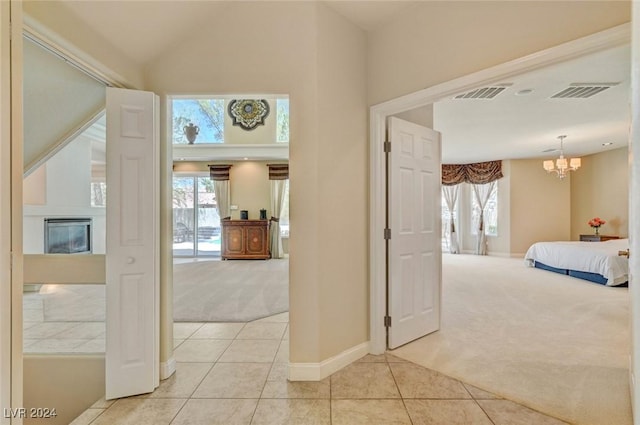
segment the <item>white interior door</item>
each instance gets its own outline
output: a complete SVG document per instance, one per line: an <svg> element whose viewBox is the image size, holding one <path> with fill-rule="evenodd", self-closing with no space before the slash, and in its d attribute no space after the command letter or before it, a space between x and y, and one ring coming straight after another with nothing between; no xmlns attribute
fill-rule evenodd
<svg viewBox="0 0 640 425"><path fill-rule="evenodd" d="M390 239L388 247L388 313L391 322L388 328L388 346L392 349L439 329L440 325L441 281L441 244L440 240L441 214L441 161L440 134L436 131L392 117L388 121L390 148L388 159L388 224L390 228Z"/></svg>
<svg viewBox="0 0 640 425"><path fill-rule="evenodd" d="M107 314L106 357L106 398L110 399L151 392L159 385L159 376L159 171L158 98L155 93L121 89L107 88L107 206L106 269Z"/></svg>

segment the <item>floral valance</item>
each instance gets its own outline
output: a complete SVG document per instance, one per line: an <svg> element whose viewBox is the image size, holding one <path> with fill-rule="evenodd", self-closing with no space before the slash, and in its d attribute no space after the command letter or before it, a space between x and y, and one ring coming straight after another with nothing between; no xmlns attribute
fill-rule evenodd
<svg viewBox="0 0 640 425"><path fill-rule="evenodd" d="M442 164L442 184L447 186L452 185L456 185L465 182L473 184L485 184L504 177L501 170L502 160L467 164Z"/></svg>
<svg viewBox="0 0 640 425"><path fill-rule="evenodd" d="M209 165L210 173L210 178L215 181L221 181L230 180L229 176L231 165Z"/></svg>
<svg viewBox="0 0 640 425"><path fill-rule="evenodd" d="M268 164L269 172L269 180L287 180L289 177L288 164Z"/></svg>

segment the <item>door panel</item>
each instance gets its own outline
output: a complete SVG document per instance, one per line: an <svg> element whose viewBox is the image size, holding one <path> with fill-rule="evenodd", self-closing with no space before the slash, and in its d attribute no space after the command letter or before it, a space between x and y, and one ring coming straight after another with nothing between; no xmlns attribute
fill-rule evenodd
<svg viewBox="0 0 640 425"><path fill-rule="evenodd" d="M389 155L389 187L388 202L391 237L389 244L389 313L392 323L389 331L389 348L394 348L439 329L440 323L441 271L440 229L441 225L440 208L441 201L440 184L440 134L434 131L396 118L390 118L388 125L392 150Z"/></svg>
<svg viewBox="0 0 640 425"><path fill-rule="evenodd" d="M159 385L159 199L158 98L153 93L130 90L107 88L107 190L106 283L107 303L106 398L110 399L151 392Z"/></svg>

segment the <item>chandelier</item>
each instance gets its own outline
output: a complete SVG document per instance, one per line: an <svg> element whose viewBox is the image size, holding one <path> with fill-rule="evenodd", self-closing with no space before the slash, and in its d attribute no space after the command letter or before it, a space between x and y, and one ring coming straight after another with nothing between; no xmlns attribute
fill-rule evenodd
<svg viewBox="0 0 640 425"><path fill-rule="evenodd" d="M569 173L569 171L576 171L581 165L581 158L572 158L568 161L564 156L563 151L563 140L568 136L562 135L557 138L560 139L560 155L557 160L556 158L555 165L553 160L547 160L543 161L543 168L549 173L556 173L560 179L564 179Z"/></svg>

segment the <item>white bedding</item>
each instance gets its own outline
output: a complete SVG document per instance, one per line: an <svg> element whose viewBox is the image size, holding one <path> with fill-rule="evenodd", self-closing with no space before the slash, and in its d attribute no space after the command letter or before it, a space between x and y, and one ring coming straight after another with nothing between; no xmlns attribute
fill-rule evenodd
<svg viewBox="0 0 640 425"><path fill-rule="evenodd" d="M628 249L629 245L628 239L618 239L601 242L568 242L563 241L555 242L539 242L532 245L525 255L525 261L528 266L533 267L536 261L555 268L587 272L599 274L607 279L606 285L613 286L621 284L628 281L628 258L618 255L618 251Z"/></svg>

